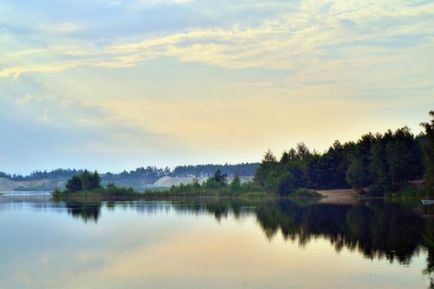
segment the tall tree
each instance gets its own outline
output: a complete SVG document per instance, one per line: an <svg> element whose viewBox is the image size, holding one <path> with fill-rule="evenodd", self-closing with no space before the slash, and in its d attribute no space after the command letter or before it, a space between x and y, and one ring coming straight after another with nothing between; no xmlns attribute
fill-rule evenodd
<svg viewBox="0 0 434 289"><path fill-rule="evenodd" d="M369 177L369 173L365 167L361 158L353 157L355 158L351 159L350 165L346 173L346 178L348 183L354 188L358 190L361 190L370 183L368 181Z"/></svg>
<svg viewBox="0 0 434 289"><path fill-rule="evenodd" d="M401 185L406 183L409 180L417 177L420 173L419 169L420 165L420 154L418 144L408 128L404 127L395 131L391 139L386 145L387 161L389 168L390 183L393 191L399 189Z"/></svg>
<svg viewBox="0 0 434 289"><path fill-rule="evenodd" d="M434 194L434 111L430 111L429 115L433 118L430 122L426 122L421 124L425 130L425 136L423 144L423 159L425 171L424 175L427 188Z"/></svg>
<svg viewBox="0 0 434 289"><path fill-rule="evenodd" d="M78 176L74 176L68 180L66 186L66 190L67 188L68 192L72 192L70 193L81 191L83 188L83 186L81 178Z"/></svg>
<svg viewBox="0 0 434 289"><path fill-rule="evenodd" d="M269 149L265 154L262 161L259 166L256 173L255 177L255 181L259 184L263 186L266 186L266 180L270 178L269 175L274 172L277 167L278 162L277 162L276 158L273 153Z"/></svg>

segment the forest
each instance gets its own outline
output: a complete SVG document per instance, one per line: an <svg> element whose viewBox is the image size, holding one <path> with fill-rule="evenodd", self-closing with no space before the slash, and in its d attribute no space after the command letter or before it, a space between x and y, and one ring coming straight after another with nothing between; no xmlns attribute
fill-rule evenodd
<svg viewBox="0 0 434 289"><path fill-rule="evenodd" d="M400 128L394 131L390 130L384 133L369 133L362 136L356 141L342 143L335 141L331 147L323 153L312 152L302 142L295 148L285 151L278 160L271 151L267 151L255 174L255 182L269 192L274 192L280 195L287 195L299 188L318 189L334 189L353 188L362 193L368 193L372 195L382 195L388 192L397 192L409 185L409 181L419 182L429 194L434 195L434 111L430 111L431 121L421 124L424 131L415 137L407 127Z"/></svg>

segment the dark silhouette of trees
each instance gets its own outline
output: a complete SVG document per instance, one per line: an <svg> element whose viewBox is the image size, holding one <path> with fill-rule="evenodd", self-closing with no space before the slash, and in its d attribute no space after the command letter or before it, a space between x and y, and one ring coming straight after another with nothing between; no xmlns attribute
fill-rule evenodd
<svg viewBox="0 0 434 289"><path fill-rule="evenodd" d="M231 193L239 193L241 190L241 184L240 177L237 175L236 175L230 184L230 187Z"/></svg>
<svg viewBox="0 0 434 289"><path fill-rule="evenodd" d="M80 177L83 187L84 190L93 190L101 187L101 179L99 175L96 171L93 173L90 172L86 170L80 176Z"/></svg>
<svg viewBox="0 0 434 289"><path fill-rule="evenodd" d="M83 189L83 185L80 177L78 176L74 176L68 180L66 186L67 191L71 192L71 193L75 192L80 191Z"/></svg>
<svg viewBox="0 0 434 289"><path fill-rule="evenodd" d="M425 128L425 135L422 146L423 152L423 161L425 170L424 174L426 185L432 194L434 194L434 111L430 111L430 115L433 119L429 122L424 123L420 124Z"/></svg>
<svg viewBox="0 0 434 289"><path fill-rule="evenodd" d="M352 153L350 156L350 163L346 175L348 184L357 189L361 189L371 184L372 180L372 176L370 168L371 157L370 153L372 145L374 141L374 137L370 132L369 134L363 135L356 144Z"/></svg>
<svg viewBox="0 0 434 289"><path fill-rule="evenodd" d="M255 177L255 181L260 185L264 187L268 187L270 189L274 188L275 185L272 180L273 176L269 174L277 171L277 167L278 163L275 157L271 151L272 150L268 150L265 154L263 159L258 168Z"/></svg>
<svg viewBox="0 0 434 289"><path fill-rule="evenodd" d="M214 176L208 179L205 185L208 188L219 188L223 187L227 185L227 175L222 173L220 170L217 170L214 175Z"/></svg>
<svg viewBox="0 0 434 289"><path fill-rule="evenodd" d="M349 185L358 190L364 190L362 189L370 183L368 181L369 177L369 172L364 165L362 160L361 159L357 157L353 157L350 162L350 164L346 173L346 179Z"/></svg>
<svg viewBox="0 0 434 289"><path fill-rule="evenodd" d="M278 161L271 151L267 151L257 170L255 177L255 183L268 191L284 195L290 194L299 188L320 189L342 189L352 187L360 191L365 190L372 194L380 194L398 191L408 185L408 180L421 179L425 173L426 183L434 193L434 119L429 123L422 123L426 134L416 137L412 134L407 126L393 131L389 130L383 134L365 134L357 141L342 144L336 140L331 147L323 153L310 152L308 148L303 144L284 152ZM434 118L434 111L429 114Z"/></svg>
<svg viewBox="0 0 434 289"><path fill-rule="evenodd" d="M96 171L92 173L86 170L84 172L79 175L75 176L74 176L67 181L66 188L68 192L72 193L85 190L85 191L89 191L101 188L101 179L99 175Z"/></svg>

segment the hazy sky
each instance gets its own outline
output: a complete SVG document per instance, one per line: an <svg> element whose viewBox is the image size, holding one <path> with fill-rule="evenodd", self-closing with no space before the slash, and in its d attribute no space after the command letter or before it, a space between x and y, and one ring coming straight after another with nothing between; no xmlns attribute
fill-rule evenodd
<svg viewBox="0 0 434 289"><path fill-rule="evenodd" d="M419 123L427 119L427 112L434 107L434 1L394 1L390 0L338 1L176 0L1 0L0 5L0 171L24 173L37 169L69 167L117 171L146 165L169 166L186 163L258 161L268 147L278 154L302 141L321 152L335 140L355 140L363 133L408 125L415 133L419 132Z"/></svg>

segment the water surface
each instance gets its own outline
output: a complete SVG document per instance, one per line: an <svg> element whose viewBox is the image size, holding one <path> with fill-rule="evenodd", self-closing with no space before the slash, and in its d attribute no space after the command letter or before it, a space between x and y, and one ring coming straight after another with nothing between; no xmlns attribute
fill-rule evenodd
<svg viewBox="0 0 434 289"><path fill-rule="evenodd" d="M434 250L430 250L430 239L434 228L430 218L424 217L416 210L382 202L372 202L354 205L297 205L287 201L266 203L225 201L177 202L130 202L87 204L69 203L52 203L47 195L30 196L25 193L0 195L0 289L45 288L96 288L100 289L161 288L327 288L430 288L430 270L434 260Z"/></svg>

